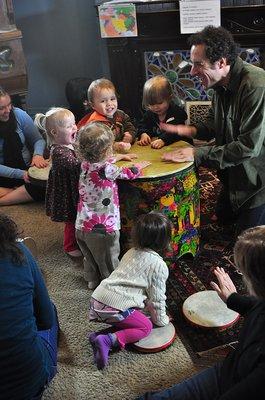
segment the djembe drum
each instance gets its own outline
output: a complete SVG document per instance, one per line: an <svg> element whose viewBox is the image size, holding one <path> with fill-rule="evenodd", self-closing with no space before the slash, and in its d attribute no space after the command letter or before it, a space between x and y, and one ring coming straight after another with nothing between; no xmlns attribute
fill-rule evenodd
<svg viewBox="0 0 265 400"><path fill-rule="evenodd" d="M170 346L174 341L176 337L176 333L174 325L170 322L168 325L160 327L156 326L152 329L151 333L146 337L135 343L130 346L139 352L148 353L153 353L158 352L164 350Z"/></svg>
<svg viewBox="0 0 265 400"><path fill-rule="evenodd" d="M46 166L48 167L42 168L38 168L35 166L29 168L28 170L28 174L30 182L35 185L45 187L47 182L51 165Z"/></svg>
<svg viewBox="0 0 265 400"><path fill-rule="evenodd" d="M193 294L186 299L183 304L183 311L184 315L188 321L197 326L205 328L217 328L222 330L227 328L235 323L239 318L239 314L232 310L228 309L226 305L220 298L217 293L213 290L207 290L199 292Z"/></svg>
<svg viewBox="0 0 265 400"><path fill-rule="evenodd" d="M197 250L199 242L200 209L199 206L199 185L193 162L178 163L168 162L164 162L161 158L164 153L170 152L179 147L188 146L186 142L180 141L169 146L164 147L161 149L153 149L149 146L141 146L134 144L130 152L138 155L136 162L145 161L151 162L151 165L142 170L142 176L137 179L129 181L123 180L118 181L120 201L121 223L121 253L123 254L131 247L130 238L130 234L133 221L141 214L155 210L164 214L172 221L173 228L172 233L171 248L166 257L172 259L181 256L186 253L190 253L194 256ZM134 163L122 161L117 163L120 166L130 166Z"/></svg>

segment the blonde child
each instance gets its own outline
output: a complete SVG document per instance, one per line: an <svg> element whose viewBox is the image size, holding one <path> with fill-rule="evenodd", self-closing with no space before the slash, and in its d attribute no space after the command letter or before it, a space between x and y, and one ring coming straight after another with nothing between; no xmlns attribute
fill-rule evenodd
<svg viewBox="0 0 265 400"><path fill-rule="evenodd" d="M150 213L139 216L132 230L133 246L123 257L115 271L96 288L92 295L90 307L90 319L110 324L113 326L111 333L105 334L94 332L88 337L93 348L95 362L98 368L102 369L107 365L109 352L113 348L122 349L129 343L134 343L150 334L152 327L152 322L160 327L169 324L169 318L166 313L166 281L168 277L168 268L161 255L168 246L171 238L171 223L165 215L155 212ZM151 320L139 310L145 307L150 310Z"/></svg>
<svg viewBox="0 0 265 400"><path fill-rule="evenodd" d="M163 123L170 124L184 124L187 117L186 112L178 105L175 102L173 91L170 82L163 76L158 75L146 81L143 90L143 99L142 103L143 107L146 111L138 126L137 137L138 135L138 145L145 146L151 144L151 148L158 149L163 147L179 140L185 140L177 134L165 132L162 126ZM190 138L188 142L192 142ZM155 141L151 139L156 138Z"/></svg>
<svg viewBox="0 0 265 400"><path fill-rule="evenodd" d="M126 167L120 168L114 164L117 160L125 159L130 160L136 156L132 155L118 155L113 158L113 148L114 136L110 128L106 125L98 122L88 124L80 129L78 136L78 151L82 159L79 186L79 199L76 223L76 235L79 246L84 256L84 277L88 282L89 289L93 289L117 267L120 250L119 239L120 220L118 190L116 179L133 179L138 177L141 173L141 169L150 164L146 162L139 163L132 167Z"/></svg>
<svg viewBox="0 0 265 400"><path fill-rule="evenodd" d="M77 129L74 116L71 111L63 108L52 108L45 114L37 114L35 118L35 124L45 132L50 150L52 164L48 180L46 194L46 214L51 217L51 221L61 222L65 222L64 235L64 251L69 255L73 257L80 257L82 254L78 247L75 236L75 222L77 209L78 195L78 184L80 172L80 163L76 155L73 145L76 138Z"/></svg>
<svg viewBox="0 0 265 400"><path fill-rule="evenodd" d="M115 87L112 82L104 78L92 81L88 89L88 102L94 111L83 118L81 120L78 124L78 129L90 122L100 122L110 127L113 132L115 140L114 146L114 150L121 153L128 152L135 139L136 130L130 119L130 117L121 110L118 109L117 96Z"/></svg>

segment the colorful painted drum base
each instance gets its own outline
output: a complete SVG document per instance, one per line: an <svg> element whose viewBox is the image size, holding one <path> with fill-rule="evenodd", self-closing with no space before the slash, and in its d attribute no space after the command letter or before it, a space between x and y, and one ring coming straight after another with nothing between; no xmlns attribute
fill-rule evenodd
<svg viewBox="0 0 265 400"><path fill-rule="evenodd" d="M200 210L199 201L199 184L193 165L187 168L161 177L153 178L142 177L133 181L119 181L120 208L121 214L121 248L122 254L131 247L130 238L130 234L133 221L141 214L156 210L168 216L173 225L171 247L169 251L166 255L166 259L172 259L190 253L195 256L199 243Z"/></svg>

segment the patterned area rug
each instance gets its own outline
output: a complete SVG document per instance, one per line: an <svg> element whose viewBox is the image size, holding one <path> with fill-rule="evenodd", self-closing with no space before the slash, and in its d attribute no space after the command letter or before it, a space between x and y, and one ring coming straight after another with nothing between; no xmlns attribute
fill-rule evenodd
<svg viewBox="0 0 265 400"><path fill-rule="evenodd" d="M213 269L217 266L223 267L229 274L237 287L238 292L243 293L245 289L242 283L242 277L236 270L233 260L233 226L222 227L212 220L216 198L220 189L220 183L215 173L204 168L200 168L199 172L200 182L201 214L201 229L200 248L195 258L186 255L170 266L170 275L167 286L167 302L169 311L173 318L178 333L188 351L195 361L200 357L204 356L209 358L222 356L227 350L232 343L237 341L239 331L242 324L242 320L240 320L232 326L223 330L212 328L202 328L192 325L184 318L182 310L182 305L185 299L195 292L211 289L210 282L214 280Z"/></svg>

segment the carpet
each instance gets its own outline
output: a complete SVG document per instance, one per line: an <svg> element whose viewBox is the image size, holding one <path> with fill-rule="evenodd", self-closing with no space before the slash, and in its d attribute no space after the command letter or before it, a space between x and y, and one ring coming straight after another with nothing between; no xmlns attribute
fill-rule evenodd
<svg viewBox="0 0 265 400"><path fill-rule="evenodd" d="M61 331L58 359L58 373L44 393L43 400L132 400L146 391L162 389L180 381L201 369L194 363L179 337L175 341L169 348L159 353L149 354L143 354L127 350L122 351L111 354L108 368L103 371L99 371L94 364L92 350L87 338L88 334L95 330L104 329L106 325L88 322L88 306L92 292L88 289L83 277L83 271L82 264L68 257L63 251L62 245L63 237L63 224L51 222L46 216L43 204L33 203L18 206L0 207L0 211L10 215L16 221L23 232L21 236L32 236L37 243L38 253L38 261L44 275L50 295L57 307Z"/></svg>
<svg viewBox="0 0 265 400"><path fill-rule="evenodd" d="M167 303L169 311L173 317L176 328L185 346L193 359L199 356L214 357L224 356L223 355L233 342L237 341L239 331L241 327L242 323L241 319L231 327L222 330L210 328L203 328L192 325L185 319L182 310L182 306L185 299L195 292L211 289L210 284L211 280L214 280L213 269L218 266L223 268L229 273L237 288L238 292L244 293L245 289L242 283L242 277L236 270L233 259L233 226L228 226L222 227L212 220L216 198L220 189L220 183L215 173L204 168L199 168L201 213L201 233L199 250L195 258L187 256L182 257L174 263L170 265L170 275L167 286Z"/></svg>

